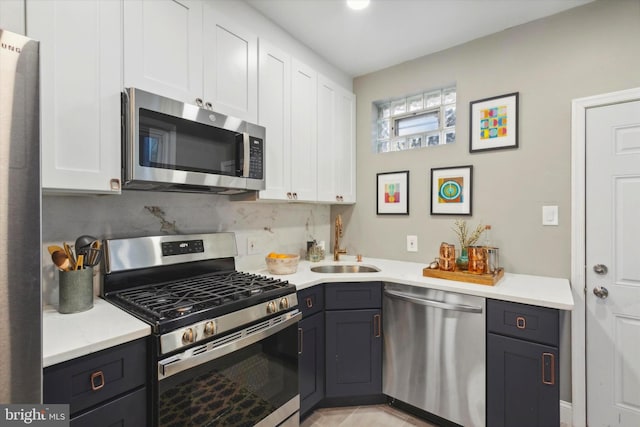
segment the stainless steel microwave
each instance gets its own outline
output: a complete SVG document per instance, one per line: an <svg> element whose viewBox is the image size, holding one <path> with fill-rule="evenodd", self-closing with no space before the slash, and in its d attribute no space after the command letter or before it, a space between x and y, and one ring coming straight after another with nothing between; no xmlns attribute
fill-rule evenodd
<svg viewBox="0 0 640 427"><path fill-rule="evenodd" d="M141 190L195 192L226 194L236 194L265 189L265 128L261 126L203 108L157 95L134 88L127 88L123 94L123 188Z"/></svg>

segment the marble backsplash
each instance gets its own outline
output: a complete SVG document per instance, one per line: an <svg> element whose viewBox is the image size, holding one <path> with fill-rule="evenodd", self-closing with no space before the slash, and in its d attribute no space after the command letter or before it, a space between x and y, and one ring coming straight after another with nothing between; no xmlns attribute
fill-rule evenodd
<svg viewBox="0 0 640 427"><path fill-rule="evenodd" d="M151 235L231 231L235 233L238 252L236 267L240 270L252 270L264 268L264 256L272 251L304 254L307 240L312 239L329 243L331 230L330 223L330 206L300 203L234 202L226 196L172 193L126 191L117 196L44 196L42 206L42 247L43 304L56 306L58 301L58 274L46 248L49 244L61 245L63 241L72 244L79 235L88 234L100 239L144 236ZM102 265L94 268L94 294L99 295L102 270ZM248 255L247 243L248 238L257 243L258 254Z"/></svg>

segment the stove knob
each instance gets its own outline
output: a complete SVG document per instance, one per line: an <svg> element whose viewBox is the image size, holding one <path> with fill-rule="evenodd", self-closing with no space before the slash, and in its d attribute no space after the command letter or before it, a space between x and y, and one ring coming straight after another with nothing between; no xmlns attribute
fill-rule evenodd
<svg viewBox="0 0 640 427"><path fill-rule="evenodd" d="M188 328L183 334L182 339L183 344L187 344L192 343L194 342L195 336L194 332L192 328Z"/></svg>
<svg viewBox="0 0 640 427"><path fill-rule="evenodd" d="M272 314L277 312L278 310L278 309L275 302L273 301L272 301L267 304L267 314Z"/></svg>
<svg viewBox="0 0 640 427"><path fill-rule="evenodd" d="M215 324L213 321L209 321L205 323L204 328L204 335L207 336L211 336L215 334Z"/></svg>
<svg viewBox="0 0 640 427"><path fill-rule="evenodd" d="M289 307L289 302L287 297L281 299L279 304L281 310L288 309Z"/></svg>

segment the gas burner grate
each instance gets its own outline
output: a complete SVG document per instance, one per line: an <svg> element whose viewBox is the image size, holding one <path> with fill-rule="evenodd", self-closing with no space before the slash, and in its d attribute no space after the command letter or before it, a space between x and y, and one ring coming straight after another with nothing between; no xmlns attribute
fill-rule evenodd
<svg viewBox="0 0 640 427"><path fill-rule="evenodd" d="M248 273L233 271L234 272L214 273L137 288L119 291L113 297L134 308L145 315L157 321L177 318L187 314L221 306L277 289L289 286L288 282Z"/></svg>

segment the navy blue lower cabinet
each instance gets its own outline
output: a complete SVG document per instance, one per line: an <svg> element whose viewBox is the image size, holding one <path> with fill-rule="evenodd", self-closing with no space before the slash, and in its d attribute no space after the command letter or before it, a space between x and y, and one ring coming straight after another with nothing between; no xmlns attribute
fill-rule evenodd
<svg viewBox="0 0 640 427"><path fill-rule="evenodd" d="M362 310L327 310L325 314L326 336L326 397L333 397L381 395L382 391L382 350L381 309L364 309Z"/></svg>
<svg viewBox="0 0 640 427"><path fill-rule="evenodd" d="M560 425L559 372L559 310L504 301L487 299L487 427L556 427Z"/></svg>
<svg viewBox="0 0 640 427"><path fill-rule="evenodd" d="M302 417L317 405L324 397L324 378L325 372L324 341L325 337L324 316L324 312L320 312L299 321L299 382L300 404L300 413Z"/></svg>
<svg viewBox="0 0 640 427"><path fill-rule="evenodd" d="M123 344L51 366L45 368L43 372L43 403L65 403L70 405L70 426L75 427L102 427L123 426L138 427L147 425L148 406L147 393L147 340L143 338Z"/></svg>

